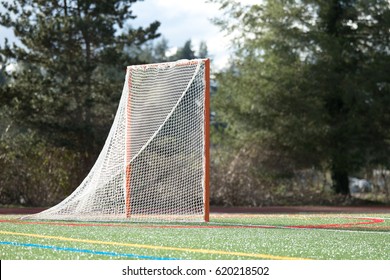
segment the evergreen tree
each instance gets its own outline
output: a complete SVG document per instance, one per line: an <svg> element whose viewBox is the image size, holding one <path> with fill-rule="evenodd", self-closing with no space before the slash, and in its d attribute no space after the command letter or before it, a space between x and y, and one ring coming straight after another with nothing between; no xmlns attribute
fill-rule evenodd
<svg viewBox="0 0 390 280"><path fill-rule="evenodd" d="M178 48L176 52L172 55L168 55L169 48L169 44L167 39L161 37L161 40L156 40L152 42L148 42L140 47L136 46L129 50L131 54L135 54L143 63L156 63L163 62L172 61L184 59L208 58L208 50L206 42L202 41L200 43L198 51L197 50L198 55L195 55L196 51L192 49L192 44L190 39L186 41L183 47Z"/></svg>
<svg viewBox="0 0 390 280"><path fill-rule="evenodd" d="M145 64L150 63L155 63L166 62L170 59L167 55L168 49L168 43L167 39L163 38L159 40L150 41L140 46L134 46L134 48L127 50Z"/></svg>
<svg viewBox="0 0 390 280"><path fill-rule="evenodd" d="M154 48L154 56L155 62L167 62L168 60L167 53L169 48L168 41L167 39L163 38L157 42Z"/></svg>
<svg viewBox="0 0 390 280"><path fill-rule="evenodd" d="M229 17L215 21L225 30L235 36L233 44L236 48L231 69L219 76L220 88L217 96L220 112L229 122L241 144L251 141L277 154L288 160L294 168L320 167L331 171L335 193L349 194L348 176L366 167L375 165L390 166L389 124L390 88L390 54L389 48L390 36L390 6L388 1L340 0L325 1L321 0L266 0L257 5L245 6L229 0L217 0Z"/></svg>
<svg viewBox="0 0 390 280"><path fill-rule="evenodd" d="M198 56L200 58L208 58L209 54L208 53L208 49L207 45L205 41L201 41L199 45Z"/></svg>
<svg viewBox="0 0 390 280"><path fill-rule="evenodd" d="M143 62L125 50L133 46L140 46L159 36L157 32L159 25L157 21L144 28L130 29L129 21L135 18L131 9L136 0L115 0L109 1L87 0L16 0L1 2L0 25L11 28L20 43L11 45L6 40L0 49L0 61L2 65L12 64L17 65L16 70L6 75L6 83L0 86L0 117L4 122L0 124L1 133L0 148L0 203L20 203L30 205L52 204L66 196L80 183L90 169L103 145L113 120L122 90L126 66Z"/></svg>
<svg viewBox="0 0 390 280"><path fill-rule="evenodd" d="M0 54L7 62L15 62L21 67L11 75L12 82L0 89L3 103L13 107L12 116L15 121L36 131L55 145L66 146L79 152L83 151L88 166L94 161L108 133L122 89L125 66L138 63L137 58L126 55L125 48L132 45L141 45L158 36L157 29L160 23L156 22L145 28L132 29L123 27L127 22L136 17L132 14L131 7L136 0L127 1L121 0L108 1L86 0L59 0L53 1L31 0L16 0L12 2L1 2L5 12L0 14L0 24L13 30L21 44L10 46L6 41L5 46L0 49Z"/></svg>
<svg viewBox="0 0 390 280"><path fill-rule="evenodd" d="M4 85L5 83L5 75L3 74L5 70L5 65L0 64L0 86Z"/></svg>
<svg viewBox="0 0 390 280"><path fill-rule="evenodd" d="M196 59L195 52L192 48L192 44L191 40L187 40L184 45L183 47L179 48L177 52L174 56L175 61L176 60L185 59Z"/></svg>

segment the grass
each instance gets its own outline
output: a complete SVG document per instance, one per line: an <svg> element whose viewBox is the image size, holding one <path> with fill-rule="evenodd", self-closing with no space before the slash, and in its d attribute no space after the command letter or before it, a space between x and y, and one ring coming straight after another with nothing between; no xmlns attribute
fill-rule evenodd
<svg viewBox="0 0 390 280"><path fill-rule="evenodd" d="M202 224L176 224L92 223L96 226L71 226L69 222L50 222L42 224L27 224L17 220L18 216L0 216L0 259L144 259L284 259L365 260L390 260L390 214L371 214L339 214L241 215L237 214L221 215L211 215L211 222L206 226Z"/></svg>

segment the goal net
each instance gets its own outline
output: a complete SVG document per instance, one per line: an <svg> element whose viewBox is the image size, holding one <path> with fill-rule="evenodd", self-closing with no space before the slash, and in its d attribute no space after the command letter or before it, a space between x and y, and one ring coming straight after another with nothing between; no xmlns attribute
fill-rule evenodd
<svg viewBox="0 0 390 280"><path fill-rule="evenodd" d="M114 121L104 146L96 162L90 172L77 189L68 197L57 205L40 213L24 217L30 219L88 220L173 221L208 221L209 125L209 60L198 59L156 64L128 66L121 100Z"/></svg>

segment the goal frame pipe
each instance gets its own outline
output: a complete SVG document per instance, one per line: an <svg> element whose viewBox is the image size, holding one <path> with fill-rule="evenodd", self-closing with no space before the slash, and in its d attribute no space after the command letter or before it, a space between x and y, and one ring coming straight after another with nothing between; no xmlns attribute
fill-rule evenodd
<svg viewBox="0 0 390 280"><path fill-rule="evenodd" d="M205 67L205 99L204 104L205 108L204 113L204 137L205 141L204 152L204 177L205 175L204 182L204 221L209 223L209 211L210 183L209 185L210 177L210 59L204 59Z"/></svg>

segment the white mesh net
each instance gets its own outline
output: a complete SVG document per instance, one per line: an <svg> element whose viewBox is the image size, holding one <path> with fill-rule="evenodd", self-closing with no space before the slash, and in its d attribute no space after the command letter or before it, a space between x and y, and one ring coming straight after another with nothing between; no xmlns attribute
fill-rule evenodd
<svg viewBox="0 0 390 280"><path fill-rule="evenodd" d="M128 67L122 95L115 119L105 144L95 164L88 175L76 190L59 204L43 212L25 217L35 219L82 220L128 220L151 221L169 220L192 221L208 220L207 175L207 145L206 118L207 114L208 60L191 60L168 63L134 66Z"/></svg>

